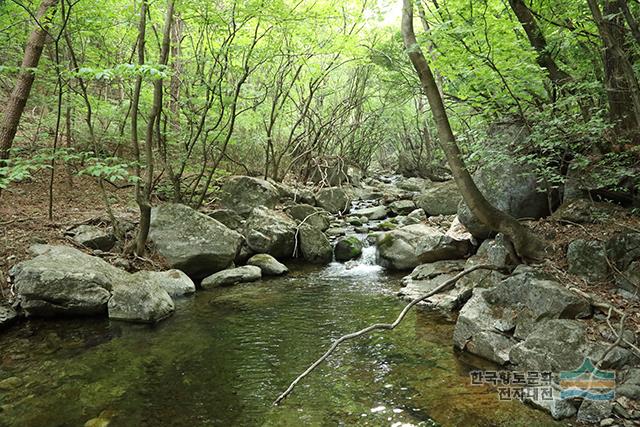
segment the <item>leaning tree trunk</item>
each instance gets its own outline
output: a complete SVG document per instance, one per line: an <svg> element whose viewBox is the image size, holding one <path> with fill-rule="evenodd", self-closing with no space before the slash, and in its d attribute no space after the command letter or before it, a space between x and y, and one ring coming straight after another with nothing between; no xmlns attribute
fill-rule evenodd
<svg viewBox="0 0 640 427"><path fill-rule="evenodd" d="M413 25L413 9L412 0L403 0L402 29L403 40L409 57L419 77L423 89L428 99L437 127L439 139L457 185L465 201L473 214L484 224L496 232L502 232L511 240L518 255L525 259L535 260L542 258L544 245L528 228L519 223L516 219L492 206L478 189L465 165L458 147L438 88L433 74L423 53L417 42Z"/></svg>
<svg viewBox="0 0 640 427"><path fill-rule="evenodd" d="M23 112L31 90L35 77L34 69L37 68L43 49L47 35L46 29L51 22L51 17L50 10L56 6L58 0L42 0L42 1L35 15L36 25L29 36L25 49L24 55L17 81L4 109L4 116L0 125L0 164L7 160L17 131L21 116Z"/></svg>

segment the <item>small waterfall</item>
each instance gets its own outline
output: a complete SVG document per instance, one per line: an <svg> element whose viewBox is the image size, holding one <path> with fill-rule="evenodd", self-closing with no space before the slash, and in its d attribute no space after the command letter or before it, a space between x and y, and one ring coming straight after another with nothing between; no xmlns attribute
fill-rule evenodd
<svg viewBox="0 0 640 427"><path fill-rule="evenodd" d="M333 277L337 278L344 277L359 277L376 276L382 272L383 268L376 264L376 255L377 249L375 245L369 244L365 234L357 234L355 235L363 244L362 255L356 259L342 263L335 261L328 265L322 273L322 277Z"/></svg>

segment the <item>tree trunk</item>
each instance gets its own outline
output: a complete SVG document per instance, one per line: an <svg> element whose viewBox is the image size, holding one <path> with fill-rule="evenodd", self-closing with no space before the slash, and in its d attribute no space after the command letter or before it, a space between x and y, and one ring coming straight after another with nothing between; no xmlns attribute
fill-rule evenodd
<svg viewBox="0 0 640 427"><path fill-rule="evenodd" d="M136 244L136 253L140 255L144 253L150 227L151 205L150 197L153 185L154 171L153 144L153 137L155 126L159 126L160 115L162 110L163 96L163 79L157 79L154 83L154 93L152 109L147 123L145 141L145 156L146 170L144 184L137 200L140 211L140 222L139 231ZM166 65L168 60L171 36L171 29L174 6L174 0L168 0L163 33L163 38L159 61L159 65Z"/></svg>
<svg viewBox="0 0 640 427"><path fill-rule="evenodd" d="M9 154L17 131L18 126L32 87L35 78L35 74L33 69L37 68L43 49L47 35L46 29L51 22L51 17L50 10L56 6L58 0L42 0L42 1L35 15L37 22L28 39L20 71L16 83L4 110L4 116L0 128L0 164L9 158Z"/></svg>
<svg viewBox="0 0 640 427"><path fill-rule="evenodd" d="M439 139L457 185L465 201L474 215L484 224L496 232L502 232L511 240L518 255L525 259L536 260L543 256L543 242L536 237L528 228L519 223L516 219L492 206L481 193L475 184L465 165L458 147L439 91L433 74L421 49L416 40L413 24L413 0L403 0L402 29L403 40L409 57L419 77L423 89L428 99L437 127Z"/></svg>
<svg viewBox="0 0 640 427"><path fill-rule="evenodd" d="M617 0L605 0L603 11L608 19L604 18L597 0L587 0L595 22L605 47L603 58L605 74L605 87L606 87L610 118L615 125L616 133L619 137L628 138L636 143L639 136L640 117L640 87L631 63L624 48L625 38L625 30L623 13Z"/></svg>

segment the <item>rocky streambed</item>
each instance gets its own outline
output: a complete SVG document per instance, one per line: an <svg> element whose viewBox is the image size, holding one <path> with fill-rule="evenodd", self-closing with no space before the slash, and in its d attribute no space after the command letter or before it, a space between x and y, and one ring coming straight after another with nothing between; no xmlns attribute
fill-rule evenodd
<svg viewBox="0 0 640 427"><path fill-rule="evenodd" d="M155 250L172 269L164 272L127 272L99 258L69 247L38 245L33 248L34 258L14 266L11 272L18 303L0 310L0 324L7 324L20 315L30 319L27 325L52 336L50 326L69 327L87 341L79 320L60 320L60 316L89 316L107 338L95 348L76 343L79 364L93 353L89 371L107 354L120 351L145 361L144 352L153 347L149 370L160 369L163 382L179 367L184 371L184 384L170 383L186 394L205 396L184 398L203 409L181 415L189 420L201 419L213 424L284 423L295 419L318 423L374 424L389 422L463 424L472 411L483 414L476 397L490 409L477 425L532 425L553 425L553 418L605 425L633 425L639 418L640 376L635 330L621 330L621 338L593 320L599 314L588 297L572 290L539 267L520 266L502 236L489 237L486 230L469 214L451 182L433 183L416 178L380 177L352 187L334 187L313 191L248 177L233 177L225 183L219 210L200 212L179 204L163 204L153 209L150 238ZM344 350L350 357L333 360L295 403L278 412L263 406L337 336L374 322L392 320L403 305L394 295L410 300L425 294L468 267L488 263L501 271L477 270L458 281L454 287L421 303L425 311L412 317L399 335L367 338L368 344L352 343ZM577 241L570 245L569 270L586 278L610 273L610 267L637 275L640 233L624 233L605 242ZM528 393L508 403L498 401L497 385L475 388L469 385L468 369L452 352L452 344L475 364L496 371L551 373L550 398L531 393L532 383L518 388ZM164 412L128 385L143 373L138 372L105 378L102 387L119 390L106 399L92 398L92 410L99 421L105 419L126 426L125 417L138 416L133 401L161 412L168 425L179 425L171 409ZM23 383L41 385L31 363L21 363L25 349L14 346L17 357L10 356L0 372L11 393L0 414L17 426L31 404L48 408L56 399L41 400L17 391ZM603 372L615 372L615 397L600 401L562 395L559 373L579 369L588 358ZM486 184L496 204L515 215L542 216L541 202L526 175ZM73 235L77 242L91 248L116 244L106 230L84 227ZM583 205L572 200L555 214L575 218L586 213ZM634 279L619 283L621 295L633 299ZM9 345L25 330L17 326L3 337ZM154 329L99 319L157 324ZM145 389L151 394L169 392L156 382ZM370 353L376 348L387 348L386 340L397 343L392 352ZM71 404L68 416L92 418ZM252 330L235 337L235 321ZM360 375L371 382L357 399L355 390L364 387ZM317 386L332 393L309 396ZM93 381L91 372L81 376L83 385ZM450 394L435 390L436 384L456 391ZM229 406L207 404L208 399L227 402ZM113 366L116 371L125 362L116 356ZM237 394L236 398L219 398L218 392ZM389 376L399 374L398 382L384 383ZM416 378L424 378L426 385L413 387ZM519 400L543 411L530 412ZM69 354L63 344L52 353ZM122 330L134 337L131 342L119 335ZM10 375L14 365L26 375ZM340 393L339 377L349 391ZM65 333L52 340L66 341ZM402 393L417 388L418 395ZM36 351L28 360L40 360ZM433 393L449 397L439 401ZM136 340L148 343L136 348ZM415 398L422 403L406 405ZM243 388L254 383L252 392Z"/></svg>

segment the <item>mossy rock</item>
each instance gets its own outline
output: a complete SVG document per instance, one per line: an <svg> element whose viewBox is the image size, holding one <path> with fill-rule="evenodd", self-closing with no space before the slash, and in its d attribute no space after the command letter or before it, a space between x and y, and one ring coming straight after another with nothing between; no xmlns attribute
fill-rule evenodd
<svg viewBox="0 0 640 427"><path fill-rule="evenodd" d="M362 249L363 245L361 241L355 236L347 236L338 240L335 246L334 251L335 259L338 261L348 261L360 257L362 253Z"/></svg>

